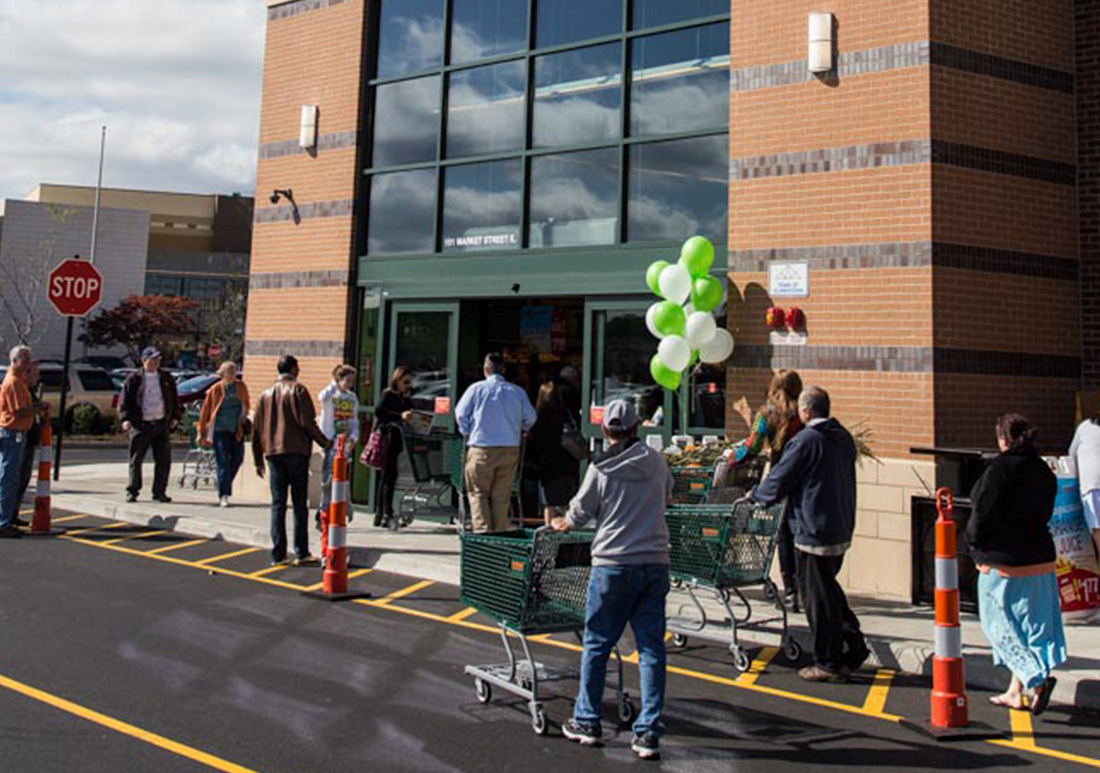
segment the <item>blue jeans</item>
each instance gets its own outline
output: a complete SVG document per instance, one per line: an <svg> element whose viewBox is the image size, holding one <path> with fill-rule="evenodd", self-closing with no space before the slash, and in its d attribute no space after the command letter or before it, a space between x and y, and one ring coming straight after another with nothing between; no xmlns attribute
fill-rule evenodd
<svg viewBox="0 0 1100 773"><path fill-rule="evenodd" d="M11 525L16 517L19 505L17 498L24 450L26 443L26 433L0 429L0 529Z"/></svg>
<svg viewBox="0 0 1100 773"><path fill-rule="evenodd" d="M322 479L320 505L320 510L323 511L330 505L333 473L332 466L336 451L336 445L334 441L331 447L324 451L321 470L322 472Z"/></svg>
<svg viewBox="0 0 1100 773"><path fill-rule="evenodd" d="M266 457L272 499L271 514L272 560L283 561L287 553L286 516L288 501L288 489L293 504L295 552L298 558L305 558L310 555L308 536L308 483L309 457L295 454L283 454Z"/></svg>
<svg viewBox="0 0 1100 773"><path fill-rule="evenodd" d="M630 623L638 648L642 707L633 727L635 734L664 733L660 720L664 700L666 677L666 652L664 639L666 627L666 600L670 587L669 565L647 564L631 566L593 566L587 595L586 624L580 676L580 689L574 709L574 719L579 723L600 727L608 659L612 650L624 631L626 624Z"/></svg>
<svg viewBox="0 0 1100 773"><path fill-rule="evenodd" d="M235 431L227 432L214 432L213 443L216 465L217 488L219 497L232 497L232 486L244 458L244 443L237 440Z"/></svg>

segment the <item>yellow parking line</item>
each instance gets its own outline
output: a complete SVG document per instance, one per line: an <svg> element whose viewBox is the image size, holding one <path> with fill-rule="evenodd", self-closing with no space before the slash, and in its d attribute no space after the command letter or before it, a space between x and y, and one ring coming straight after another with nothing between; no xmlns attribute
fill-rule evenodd
<svg viewBox="0 0 1100 773"><path fill-rule="evenodd" d="M405 588L395 591L380 599L371 601L372 606L385 606L398 599L409 595L434 584L434 581L427 580L423 580Z"/></svg>
<svg viewBox="0 0 1100 773"><path fill-rule="evenodd" d="M35 511L34 507L30 509L25 510L21 510L17 513L20 515L26 515L33 514Z"/></svg>
<svg viewBox="0 0 1100 773"><path fill-rule="evenodd" d="M737 682L742 685L753 685L779 651L779 647L768 646L762 647L755 659L751 663L749 669L737 677Z"/></svg>
<svg viewBox="0 0 1100 773"><path fill-rule="evenodd" d="M122 537L104 541L103 544L115 544L130 540L138 540L157 535L166 533L166 530L156 530Z"/></svg>
<svg viewBox="0 0 1100 773"><path fill-rule="evenodd" d="M476 609L472 607L468 607L446 618L447 622L453 623L461 621L477 613Z"/></svg>
<svg viewBox="0 0 1100 773"><path fill-rule="evenodd" d="M1036 745L1034 737L1034 733L1031 713L1027 710L1023 710L1009 709L1012 738L1014 745L1020 748L1034 749Z"/></svg>
<svg viewBox="0 0 1100 773"><path fill-rule="evenodd" d="M72 537L87 533L113 529L135 525L128 522L117 522L99 526L91 527L68 532L63 536Z"/></svg>
<svg viewBox="0 0 1100 773"><path fill-rule="evenodd" d="M51 524L61 523L92 517L88 515L84 514L75 514L77 515L62 516L64 517L51 518Z"/></svg>
<svg viewBox="0 0 1100 773"><path fill-rule="evenodd" d="M366 568L348 572L348 581L369 573L373 571L373 569ZM306 591L314 591L322 589L325 581L322 581L308 586L304 586L302 589ZM267 568L272 571L275 567L271 567ZM255 576L259 573L253 573L252 576ZM263 572L267 570L259 570Z"/></svg>
<svg viewBox="0 0 1100 773"><path fill-rule="evenodd" d="M205 539L197 539L186 541L165 546L146 551L142 552L149 555L157 555L180 549L205 543L210 540Z"/></svg>
<svg viewBox="0 0 1100 773"><path fill-rule="evenodd" d="M884 712L888 694L895 672L888 669L878 669L863 705L863 710L869 713L877 714Z"/></svg>
<svg viewBox="0 0 1100 773"><path fill-rule="evenodd" d="M256 578L260 578L270 574L285 570L290 567L290 563L280 563L258 570L247 575L249 577Z"/></svg>
<svg viewBox="0 0 1100 773"><path fill-rule="evenodd" d="M78 717L207 766L211 768L229 773L256 773L252 770L138 727L111 717L4 676L0 675L0 686L22 695Z"/></svg>
<svg viewBox="0 0 1100 773"><path fill-rule="evenodd" d="M232 558L260 551L262 549L255 547L250 547L228 553L207 558L193 562L198 566L204 566Z"/></svg>

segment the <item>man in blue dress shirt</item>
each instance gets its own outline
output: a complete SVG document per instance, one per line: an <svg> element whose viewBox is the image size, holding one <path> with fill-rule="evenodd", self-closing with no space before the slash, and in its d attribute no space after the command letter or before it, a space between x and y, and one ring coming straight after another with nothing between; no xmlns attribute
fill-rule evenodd
<svg viewBox="0 0 1100 773"><path fill-rule="evenodd" d="M490 354L485 357L483 368L485 379L472 385L461 398L456 409L459 430L466 440L467 450L464 474L474 532L504 531L508 529L508 515L513 484L520 460L520 449L522 436L536 423L536 413L525 391L504 379L504 360L500 354Z"/></svg>

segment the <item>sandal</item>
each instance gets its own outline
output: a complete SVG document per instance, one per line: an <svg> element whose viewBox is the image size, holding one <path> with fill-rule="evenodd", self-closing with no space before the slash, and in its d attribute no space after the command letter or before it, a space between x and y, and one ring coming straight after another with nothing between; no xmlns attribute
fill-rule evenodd
<svg viewBox="0 0 1100 773"><path fill-rule="evenodd" d="M1052 693L1057 681L1056 677L1048 677L1036 690L1030 704L1030 708L1031 714L1035 716L1039 715L1045 711L1049 704Z"/></svg>
<svg viewBox="0 0 1100 773"><path fill-rule="evenodd" d="M998 694L1000 695L990 696L988 699L991 704L997 706L1005 707L1016 710L1024 710L1025 706L1021 696L1018 704L1012 702L1003 694Z"/></svg>

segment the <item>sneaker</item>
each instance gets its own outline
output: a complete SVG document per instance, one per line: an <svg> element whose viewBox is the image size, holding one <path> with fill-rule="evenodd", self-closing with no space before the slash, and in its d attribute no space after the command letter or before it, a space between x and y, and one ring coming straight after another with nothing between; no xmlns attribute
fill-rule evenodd
<svg viewBox="0 0 1100 773"><path fill-rule="evenodd" d="M649 760L655 760L660 758L659 739L655 733L646 733L643 735L634 734L632 742L631 749L639 758Z"/></svg>
<svg viewBox="0 0 1100 773"><path fill-rule="evenodd" d="M573 719L569 719L562 726L562 733L568 739L584 746L597 746L601 744L601 740L602 732L600 727L578 722Z"/></svg>
<svg viewBox="0 0 1100 773"><path fill-rule="evenodd" d="M307 566L316 565L320 562L316 558L310 555L297 557L290 563L294 566Z"/></svg>
<svg viewBox="0 0 1100 773"><path fill-rule="evenodd" d="M7 539L17 539L22 537L22 533L16 525L10 524L0 529L0 538Z"/></svg>
<svg viewBox="0 0 1100 773"><path fill-rule="evenodd" d="M159 495L153 495L152 499L157 502L162 503L171 503L173 499L165 494L161 494Z"/></svg>
<svg viewBox="0 0 1100 773"><path fill-rule="evenodd" d="M285 558L278 559L272 558L269 564L271 567L288 565L289 561Z"/></svg>
<svg viewBox="0 0 1100 773"><path fill-rule="evenodd" d="M219 498L219 508L227 508L230 506L229 497L223 496Z"/></svg>
<svg viewBox="0 0 1100 773"><path fill-rule="evenodd" d="M14 525L18 527L29 527L30 525L29 521L18 517L15 517L13 520Z"/></svg>
<svg viewBox="0 0 1100 773"><path fill-rule="evenodd" d="M846 683L849 679L849 674L846 669L836 671L816 664L811 666L805 667L799 670L798 674L803 680L813 682L842 683Z"/></svg>
<svg viewBox="0 0 1100 773"><path fill-rule="evenodd" d="M128 503L132 503L137 501L137 494L133 492L127 492L124 500Z"/></svg>

